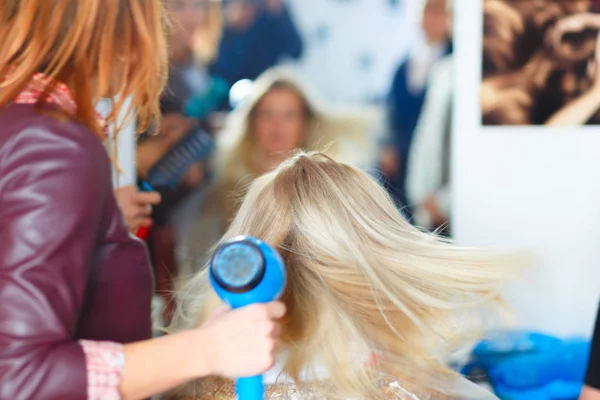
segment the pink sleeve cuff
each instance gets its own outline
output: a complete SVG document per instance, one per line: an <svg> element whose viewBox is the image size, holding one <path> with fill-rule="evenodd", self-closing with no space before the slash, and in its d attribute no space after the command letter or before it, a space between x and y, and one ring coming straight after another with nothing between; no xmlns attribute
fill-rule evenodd
<svg viewBox="0 0 600 400"><path fill-rule="evenodd" d="M85 355L86 361L88 385L87 384L88 400L121 400L121 395L119 390L125 365L125 357L123 345L111 342L102 342L81 340L80 343L83 349Z"/></svg>

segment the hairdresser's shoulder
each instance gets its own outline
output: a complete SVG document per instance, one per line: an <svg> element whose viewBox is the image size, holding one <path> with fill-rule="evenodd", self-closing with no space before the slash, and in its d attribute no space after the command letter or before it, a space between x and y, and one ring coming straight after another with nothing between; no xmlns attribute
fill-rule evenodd
<svg viewBox="0 0 600 400"><path fill-rule="evenodd" d="M58 117L56 113L52 114L48 112L38 110L34 105L20 104L12 104L0 110L0 169L6 159L29 155L34 158L30 161L40 161L47 158L58 158L70 160L77 164L95 164L99 167L104 164L110 168L105 148L99 138L90 130L83 125L79 123Z"/></svg>

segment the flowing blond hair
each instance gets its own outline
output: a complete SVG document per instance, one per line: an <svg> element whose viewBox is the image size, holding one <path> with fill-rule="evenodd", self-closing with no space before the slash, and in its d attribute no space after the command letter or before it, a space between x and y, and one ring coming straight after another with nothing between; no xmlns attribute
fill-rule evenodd
<svg viewBox="0 0 600 400"><path fill-rule="evenodd" d="M309 383L333 399L355 397L363 399L383 399L378 385L381 373L395 376L404 386L427 391L452 392L451 383L456 376L444 363L448 356L481 327L483 306L497 306L504 283L510 279L511 259L480 250L455 246L444 240L413 227L401 216L390 197L374 178L360 170L321 154L300 152L273 171L257 179L252 185L237 215L219 244L236 235L249 235L260 238L279 250L286 263L288 282L282 301L288 306L288 313L282 321L282 342L286 353L283 372L300 384L300 373L310 372L317 361L325 368L327 379ZM219 302L210 284L206 267L189 281L179 295L178 308L172 325L175 330L199 326ZM379 359L375 368L356 362L357 353L364 350L377 354Z"/></svg>

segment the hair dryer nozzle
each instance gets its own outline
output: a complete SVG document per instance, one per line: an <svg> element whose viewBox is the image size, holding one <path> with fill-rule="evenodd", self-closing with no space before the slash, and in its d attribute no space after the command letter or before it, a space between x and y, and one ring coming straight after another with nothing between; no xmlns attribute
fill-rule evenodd
<svg viewBox="0 0 600 400"><path fill-rule="evenodd" d="M280 297L284 289L286 281L286 270L282 259L278 252L266 243L253 237L239 236L228 241L218 248L212 257L210 264L209 271L212 286L221 299L235 308L241 307L255 303L265 303L275 300Z"/></svg>
<svg viewBox="0 0 600 400"><path fill-rule="evenodd" d="M216 283L224 289L232 293L245 293L250 291L256 287L263 279L265 272L265 260L258 246L252 242L243 240L231 242L226 244L215 253L211 261L211 272Z"/></svg>

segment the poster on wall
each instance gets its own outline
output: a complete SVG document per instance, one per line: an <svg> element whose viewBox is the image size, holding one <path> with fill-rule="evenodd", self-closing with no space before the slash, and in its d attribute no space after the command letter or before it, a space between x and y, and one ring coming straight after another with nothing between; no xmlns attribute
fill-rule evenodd
<svg viewBox="0 0 600 400"><path fill-rule="evenodd" d="M483 0L482 78L480 92L482 125L544 125L571 126L600 124L600 0Z"/></svg>

